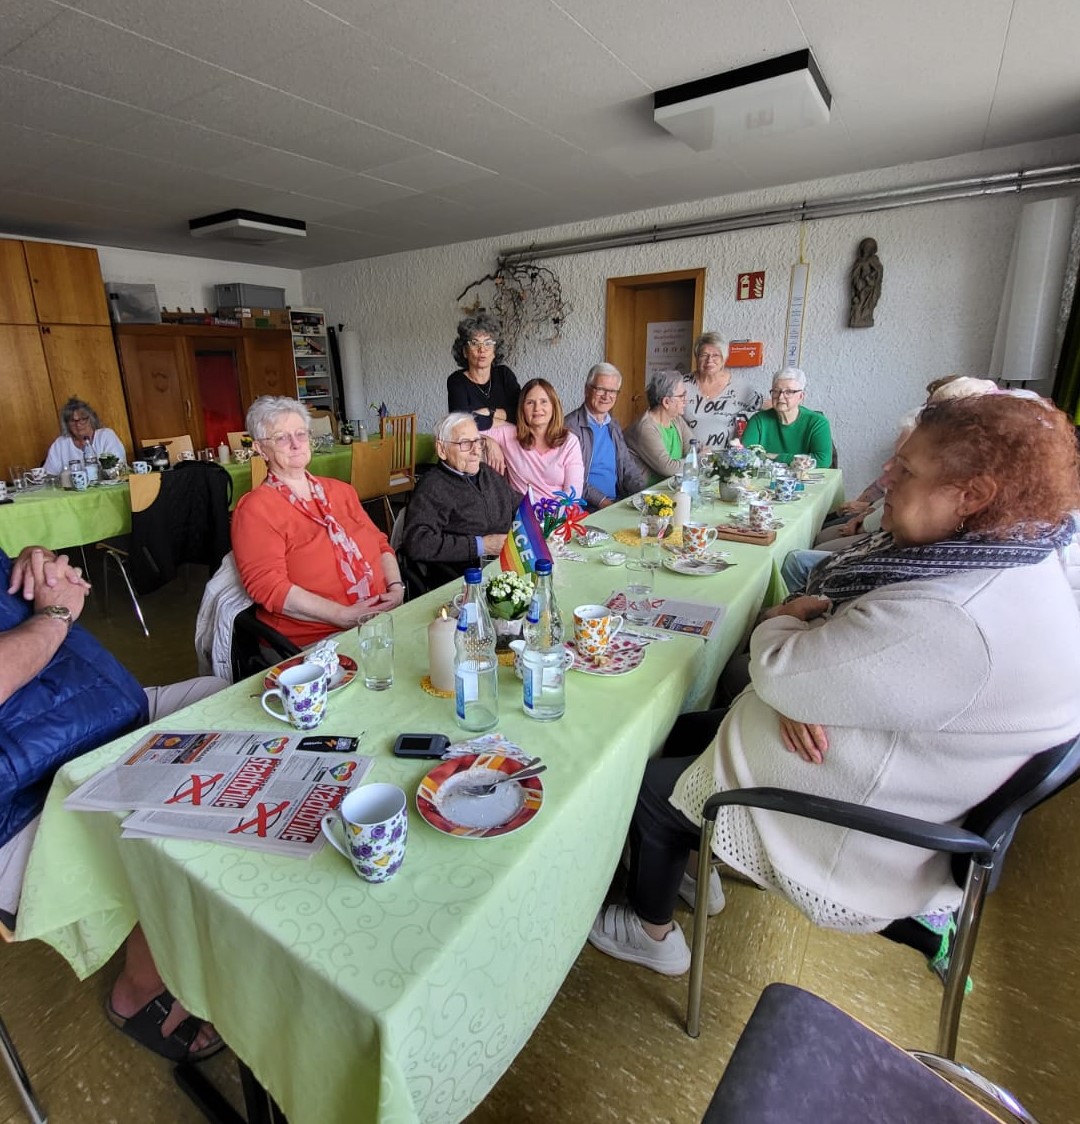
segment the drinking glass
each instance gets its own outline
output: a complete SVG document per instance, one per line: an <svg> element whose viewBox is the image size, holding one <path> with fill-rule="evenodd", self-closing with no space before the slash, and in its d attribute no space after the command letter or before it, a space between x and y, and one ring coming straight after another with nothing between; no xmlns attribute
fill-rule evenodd
<svg viewBox="0 0 1080 1124"><path fill-rule="evenodd" d="M626 562L627 582L625 589L626 606L625 617L631 624L650 625L653 617L653 603L654 570L641 561L631 559Z"/></svg>
<svg viewBox="0 0 1080 1124"><path fill-rule="evenodd" d="M388 613L382 613L371 617L360 623L358 629L361 664L365 687L372 690L385 690L393 685L393 658L394 648L393 617Z"/></svg>
<svg viewBox="0 0 1080 1124"><path fill-rule="evenodd" d="M13 465L10 468L10 474L12 489L17 492L22 492L25 488L25 476L26 470L25 466Z"/></svg>
<svg viewBox="0 0 1080 1124"><path fill-rule="evenodd" d="M646 568L652 571L658 570L661 567L663 548L660 542L643 540L641 546L640 561Z"/></svg>

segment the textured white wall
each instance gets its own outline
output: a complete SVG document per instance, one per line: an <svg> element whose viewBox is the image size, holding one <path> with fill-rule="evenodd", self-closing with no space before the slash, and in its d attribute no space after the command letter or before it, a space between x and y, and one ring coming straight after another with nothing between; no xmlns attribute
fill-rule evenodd
<svg viewBox="0 0 1080 1124"><path fill-rule="evenodd" d="M982 374L989 360L1019 202L1015 195L918 206L809 223L805 229L805 258L812 264L801 360L810 380L807 404L829 415L851 495L875 477L890 447L898 418L922 402L925 383L947 372ZM305 270L302 283L307 302L360 333L367 394L395 410L416 409L421 427L429 430L446 409L445 378L453 368L450 353L460 309L453 299L470 281L491 271L500 250L519 245L758 208L794 201L1080 159L1080 136L1063 140L705 201L574 225ZM573 308L561 340L554 344L528 343L510 360L520 379L548 377L570 409L580 403L584 372L603 357L606 278L706 266L704 326L730 337L765 340L767 363L756 371L764 386L782 357L790 265L799 259L799 227L790 225L549 259ZM876 237L886 273L874 329L847 329L848 278L860 238ZM735 302L736 273L765 269L767 294L761 301Z"/></svg>

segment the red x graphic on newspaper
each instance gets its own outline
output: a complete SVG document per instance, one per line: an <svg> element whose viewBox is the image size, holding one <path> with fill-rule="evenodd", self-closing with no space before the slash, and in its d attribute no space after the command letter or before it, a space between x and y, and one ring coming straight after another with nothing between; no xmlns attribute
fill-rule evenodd
<svg viewBox="0 0 1080 1124"><path fill-rule="evenodd" d="M261 838L265 838L269 829L275 825L291 802L285 799L278 804L271 806L261 803L256 805L254 817L239 821L233 828L229 830L229 834L255 834Z"/></svg>
<svg viewBox="0 0 1080 1124"><path fill-rule="evenodd" d="M204 774L191 774L190 783L176 790L173 795L166 800L165 804L172 804L188 802L195 806L201 805L203 796L211 792L224 777L224 772L212 775Z"/></svg>

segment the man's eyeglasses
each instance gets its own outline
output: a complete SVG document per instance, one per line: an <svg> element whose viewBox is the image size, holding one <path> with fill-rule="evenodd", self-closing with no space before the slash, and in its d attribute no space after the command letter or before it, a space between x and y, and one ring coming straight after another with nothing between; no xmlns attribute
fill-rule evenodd
<svg viewBox="0 0 1080 1124"><path fill-rule="evenodd" d="M469 453L482 447L484 438L477 438L475 439L468 439L456 441L450 441L446 442L446 446L456 446L464 453Z"/></svg>
<svg viewBox="0 0 1080 1124"><path fill-rule="evenodd" d="M774 389L771 394L775 398L782 398L796 396L804 392L800 389L784 389L780 390Z"/></svg>
<svg viewBox="0 0 1080 1124"><path fill-rule="evenodd" d="M481 338L479 339L471 339L467 342L469 347L476 350L492 350L496 348L496 341L489 338Z"/></svg>
<svg viewBox="0 0 1080 1124"><path fill-rule="evenodd" d="M269 442L279 449L288 447L292 443L299 445L305 445L309 443L310 439L310 433L306 430L302 430L289 433L281 433L268 438L261 439Z"/></svg>
<svg viewBox="0 0 1080 1124"><path fill-rule="evenodd" d="M606 398L615 399L620 394L620 389L610 389L593 385L589 387L590 391L597 396Z"/></svg>

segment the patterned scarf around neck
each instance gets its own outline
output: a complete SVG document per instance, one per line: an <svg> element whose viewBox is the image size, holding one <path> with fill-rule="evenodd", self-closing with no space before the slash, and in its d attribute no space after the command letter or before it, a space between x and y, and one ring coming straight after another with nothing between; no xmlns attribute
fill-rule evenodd
<svg viewBox="0 0 1080 1124"><path fill-rule="evenodd" d="M265 484L273 488L290 502L294 508L306 517L326 528L338 565L340 578L345 593L350 602L354 603L372 596L371 586L374 575L371 566L361 553L358 546L332 513L325 491L318 479L309 473L305 473L312 495L312 501L304 501L293 492L289 485L271 472L266 477Z"/></svg>
<svg viewBox="0 0 1080 1124"><path fill-rule="evenodd" d="M975 533L962 534L950 539L926 545L902 547L895 545L891 532L877 532L864 543L824 560L812 569L805 593L827 597L835 604L846 602L885 585L914 580L925 580L978 569L996 570L1036 564L1069 541L1074 529L1070 519L1057 526L1040 525L1038 537L994 539Z"/></svg>

